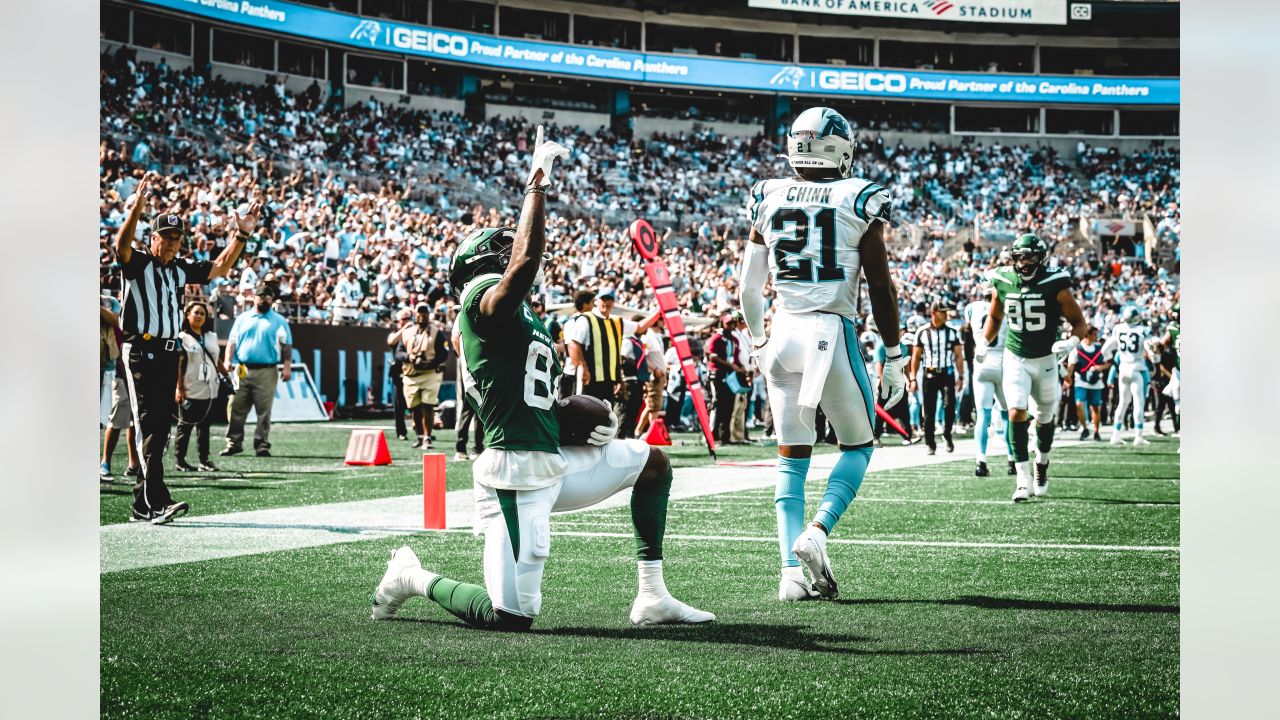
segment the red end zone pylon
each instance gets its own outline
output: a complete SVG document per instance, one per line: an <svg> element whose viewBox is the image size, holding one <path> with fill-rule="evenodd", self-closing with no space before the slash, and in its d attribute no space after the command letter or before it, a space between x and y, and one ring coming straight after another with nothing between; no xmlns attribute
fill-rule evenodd
<svg viewBox="0 0 1280 720"><path fill-rule="evenodd" d="M662 417L657 417L651 422L651 426L644 439L650 446L671 446L672 443L664 421Z"/></svg>
<svg viewBox="0 0 1280 720"><path fill-rule="evenodd" d="M352 430L344 462L348 465L366 466L390 465L392 461L383 431L375 429Z"/></svg>
<svg viewBox="0 0 1280 720"><path fill-rule="evenodd" d="M423 493L424 529L445 530L446 523L445 453L429 453L423 455Z"/></svg>

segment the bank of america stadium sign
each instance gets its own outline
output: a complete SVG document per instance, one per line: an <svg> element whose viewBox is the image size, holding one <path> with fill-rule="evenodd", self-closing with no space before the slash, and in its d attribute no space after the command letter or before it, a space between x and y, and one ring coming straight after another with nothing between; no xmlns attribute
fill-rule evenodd
<svg viewBox="0 0 1280 720"><path fill-rule="evenodd" d="M236 24L352 48L504 70L555 74L602 80L781 94L808 94L910 100L1128 105L1179 105L1180 81L1175 78L1082 77L983 73L952 73L803 65L694 56L645 53L554 43L519 40L371 19L292 3L221 0L140 0L146 4L181 11L223 23Z"/></svg>
<svg viewBox="0 0 1280 720"><path fill-rule="evenodd" d="M818 13L899 18L927 21L1005 23L1056 25L1067 24L1066 0L747 0L750 7Z"/></svg>

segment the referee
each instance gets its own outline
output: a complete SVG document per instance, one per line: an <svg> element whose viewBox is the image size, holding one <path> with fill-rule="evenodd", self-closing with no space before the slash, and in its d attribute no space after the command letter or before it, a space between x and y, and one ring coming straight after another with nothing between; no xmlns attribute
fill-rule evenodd
<svg viewBox="0 0 1280 720"><path fill-rule="evenodd" d="M134 487L134 500L130 521L163 525L188 512L188 503L173 500L163 480L163 456L175 410L178 362L182 349L178 336L182 327L185 285L203 285L213 278L226 275L239 256L244 241L237 234L246 235L254 229L263 205L260 196L231 224L226 248L214 262L176 258L185 240L185 223L178 212L160 214L154 218L148 247L133 248L136 227L155 175L148 172L135 189L127 219L116 236L115 249L125 283L121 327L124 337L122 352L141 466L140 478Z"/></svg>
<svg viewBox="0 0 1280 720"><path fill-rule="evenodd" d="M917 383L916 379L918 370L924 368L922 411L928 455L936 454L935 430L938 392L944 396L944 436L948 452L955 451L952 436L957 393L962 391L964 384L964 362L961 337L958 331L946 325L948 309L944 303L938 302L931 307L931 324L917 332L908 374L910 391L915 392Z"/></svg>

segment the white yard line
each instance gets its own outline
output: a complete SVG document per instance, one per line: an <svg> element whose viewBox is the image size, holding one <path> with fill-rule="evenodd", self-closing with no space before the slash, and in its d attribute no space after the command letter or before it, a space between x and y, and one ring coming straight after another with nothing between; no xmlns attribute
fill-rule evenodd
<svg viewBox="0 0 1280 720"><path fill-rule="evenodd" d="M422 533L422 495L207 515L189 515L161 528L142 524L114 524L100 527L100 573L191 562ZM676 469L671 496L673 501L732 492L773 488L777 476L774 467L702 467ZM957 441L957 452L928 456L923 445L877 451L873 456L871 472L943 463L973 457L974 440ZM450 492L446 495L447 528L456 531L469 531L472 524L473 492L469 489ZM629 505L630 493L620 493L581 513ZM839 455L828 453L815 456L810 469L818 472L832 468ZM929 544L925 541L831 540L853 544ZM1023 548L1021 544L977 543L945 545L938 546ZM718 540L721 536L676 536L672 538ZM1103 549L1111 546L1063 545L1067 548ZM1026 545L1030 547L1054 549L1055 545ZM723 537L753 542L757 539Z"/></svg>

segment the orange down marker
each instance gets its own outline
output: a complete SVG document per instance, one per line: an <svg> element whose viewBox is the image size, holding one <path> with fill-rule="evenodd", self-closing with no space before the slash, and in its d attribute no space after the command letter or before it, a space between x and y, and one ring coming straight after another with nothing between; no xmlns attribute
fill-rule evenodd
<svg viewBox="0 0 1280 720"><path fill-rule="evenodd" d="M445 469L445 453L428 453L423 455L423 497L424 529L442 530L446 528Z"/></svg>

